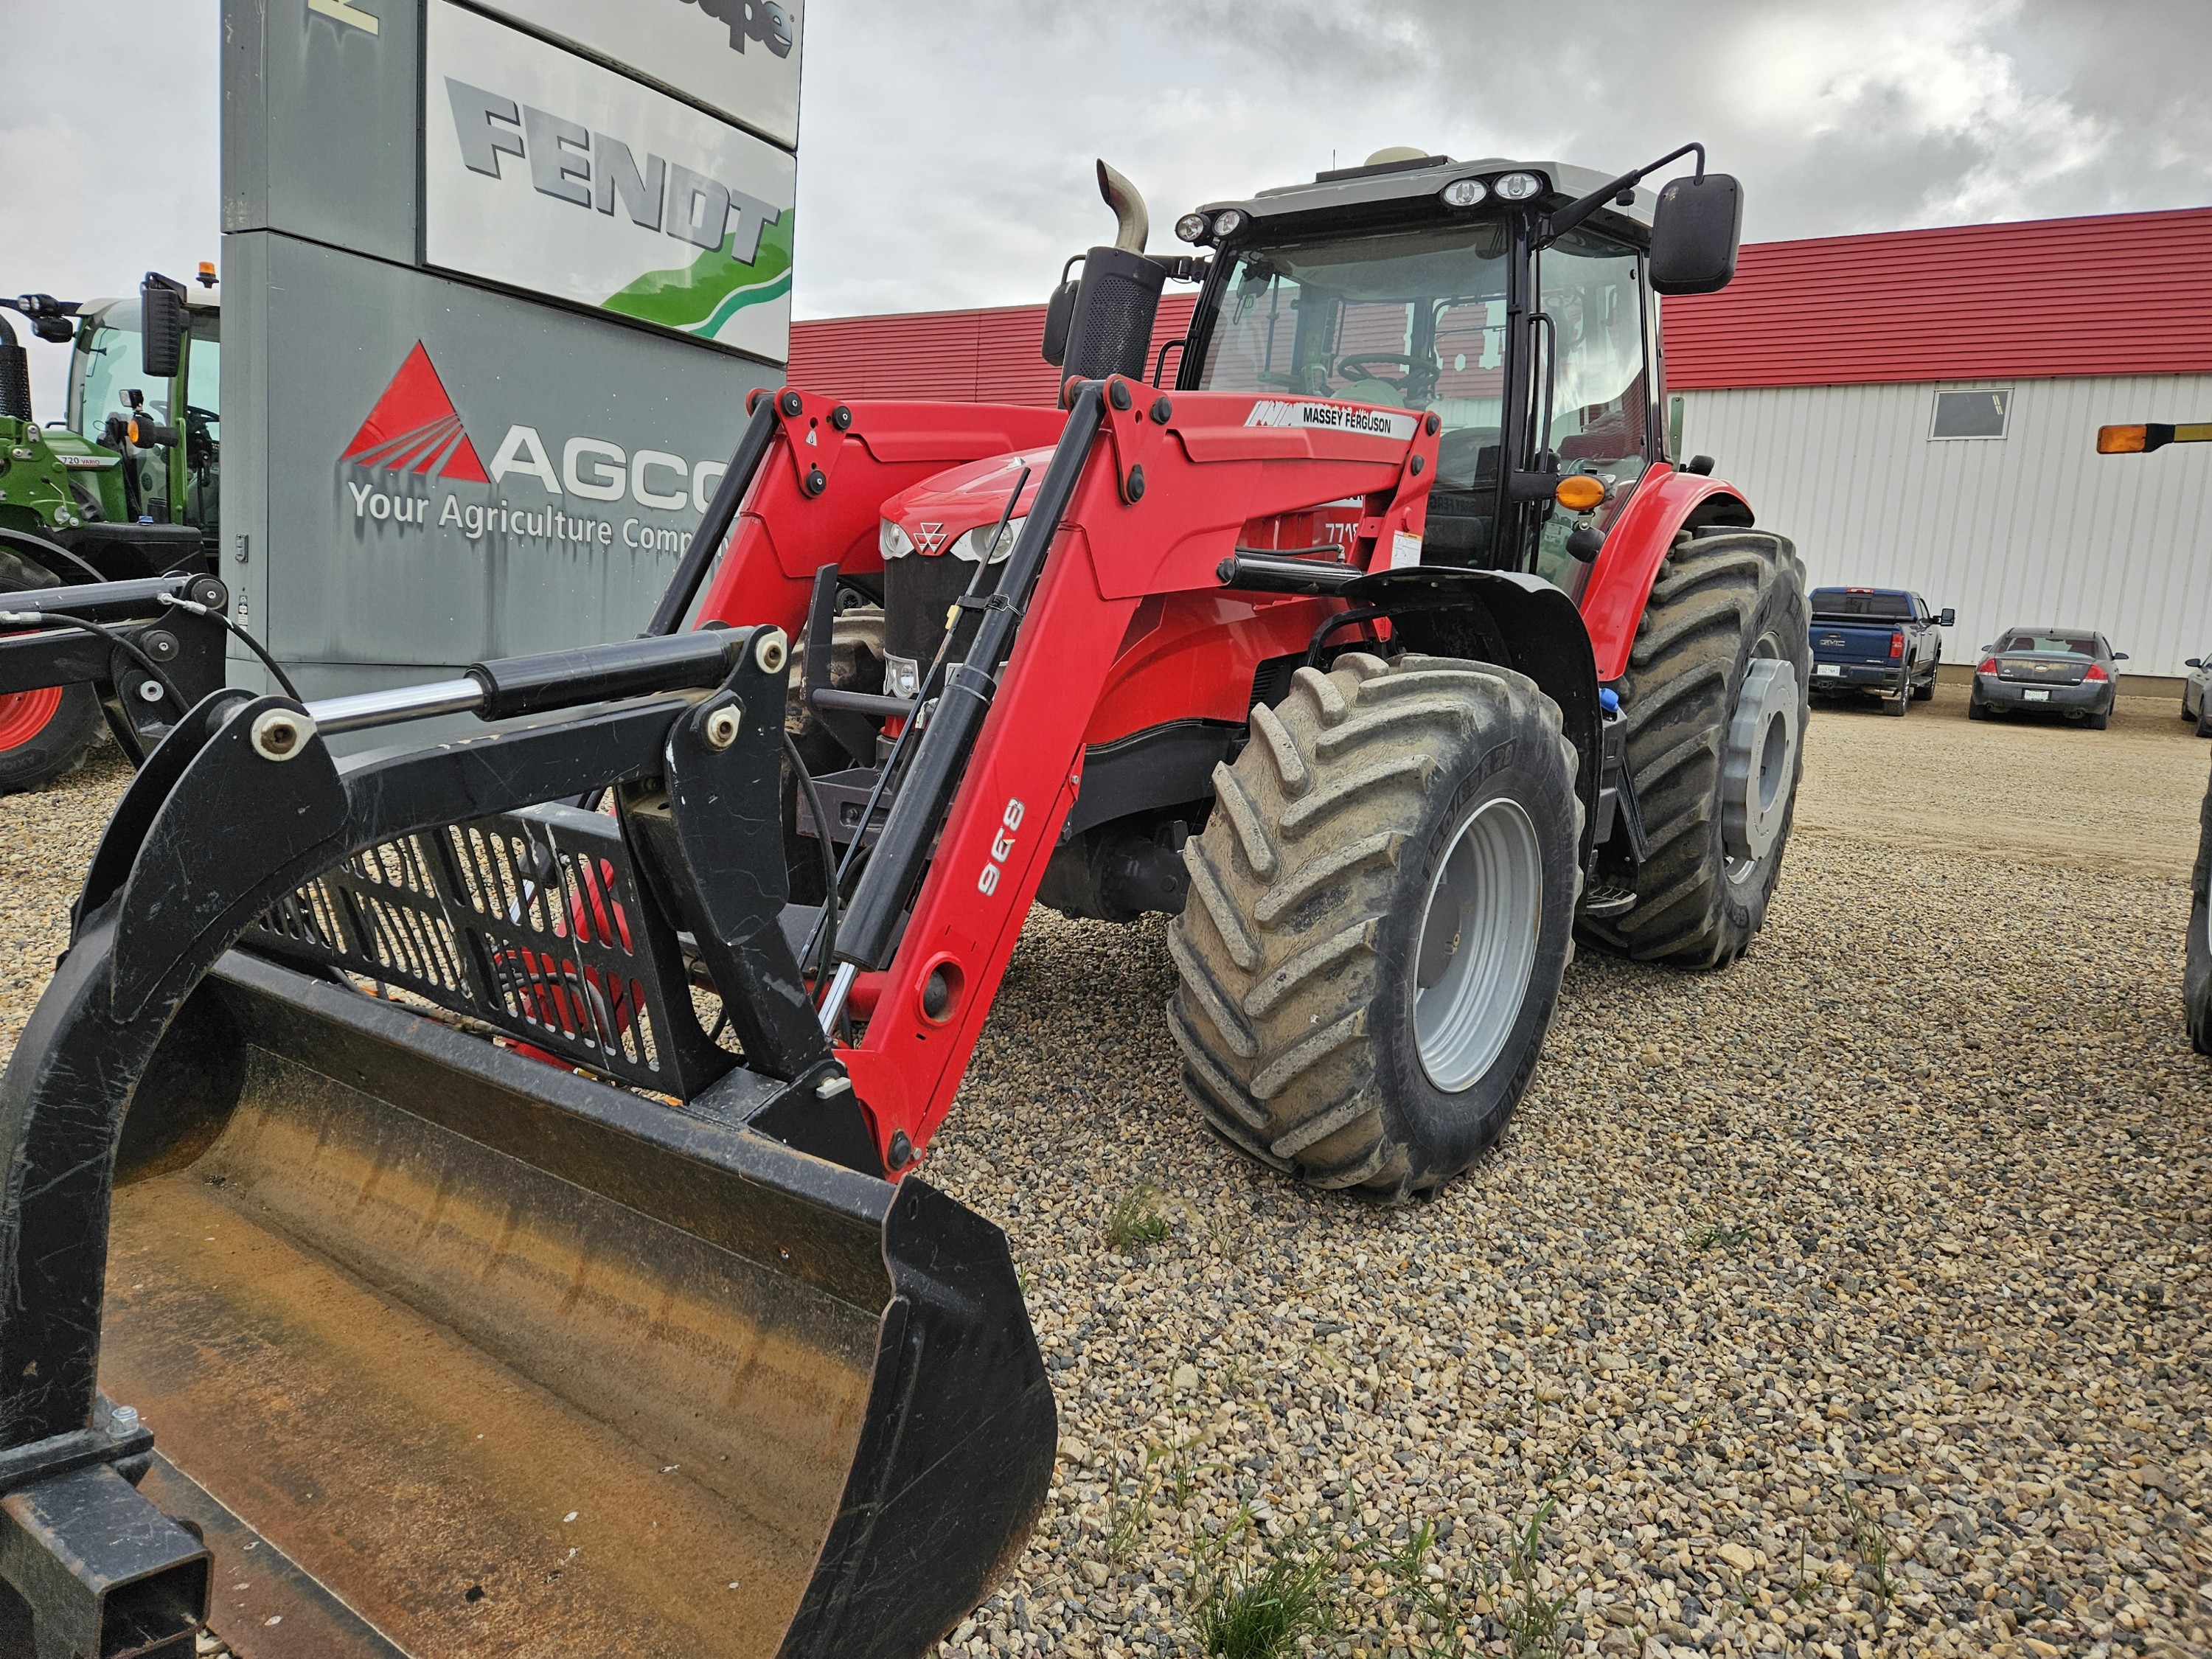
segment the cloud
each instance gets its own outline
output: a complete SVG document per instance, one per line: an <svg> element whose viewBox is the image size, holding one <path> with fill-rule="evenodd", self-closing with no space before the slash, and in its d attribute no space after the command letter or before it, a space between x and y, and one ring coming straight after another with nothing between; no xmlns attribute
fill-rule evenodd
<svg viewBox="0 0 2212 1659"><path fill-rule="evenodd" d="M1504 155L1625 168L1691 137L1708 143L1713 166L1745 179L1748 236L1772 240L1966 222L2196 205L2212 200L2212 100L2201 64L2212 59L2212 6L2149 3L2117 9L2015 0L1716 0L1564 11L1454 0L1146 0L1110 12L1015 0L945 8L853 0L813 9L802 157L798 307L802 315L1035 300L1047 289L1060 260L1109 228L1089 182L1089 156L1103 153L1146 189L1158 227L1198 201L1292 181L1395 143L1464 156Z"/></svg>
<svg viewBox="0 0 2212 1659"><path fill-rule="evenodd" d="M1200 202L1297 180L1390 144L1627 167L1692 137L1747 185L1747 234L1757 240L2205 204L2212 190L2212 5L2176 0L2100 8L2065 0L1661 0L1574 10L1467 0L1135 0L1111 9L1030 0L816 0L807 15L794 307L803 316L1036 301L1069 255L1111 232L1090 167L1103 154L1147 193L1160 246L1176 215ZM51 67L13 78L0 125L11 184L0 197L0 246L14 254L0 286L78 295L127 292L144 269L185 272L216 245L216 0L111 0L100 8L17 8L0 30L11 63ZM60 350L35 346L41 410L58 413Z"/></svg>
<svg viewBox="0 0 2212 1659"><path fill-rule="evenodd" d="M154 269L187 280L201 259L219 258L217 0L105 0L97 7L52 4L9 8L0 27L0 58L10 65L6 100L0 102L0 154L7 156L7 187L0 191L0 292L43 291L75 301L133 293L143 273ZM37 341L9 313L32 356L33 406L43 420L64 414L68 348Z"/></svg>

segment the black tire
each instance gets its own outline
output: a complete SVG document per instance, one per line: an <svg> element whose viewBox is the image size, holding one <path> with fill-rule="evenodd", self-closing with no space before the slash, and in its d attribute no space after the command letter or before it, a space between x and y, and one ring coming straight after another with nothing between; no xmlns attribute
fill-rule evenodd
<svg viewBox="0 0 2212 1659"><path fill-rule="evenodd" d="M2108 728L2111 716L2109 710L2092 713L2086 717L2084 723L2088 730L2101 731Z"/></svg>
<svg viewBox="0 0 2212 1659"><path fill-rule="evenodd" d="M1931 672L1923 685L1915 689L1914 695L1915 700L1922 702L1932 702L1936 695L1939 680L1938 672Z"/></svg>
<svg viewBox="0 0 2212 1659"><path fill-rule="evenodd" d="M82 684L63 687L59 700L42 722L32 727L24 714L39 693L0 694L0 727L9 731L9 746L0 750L0 794L33 790L81 767L97 738L103 722L94 688ZM4 548L0 548L0 593L61 586L61 580L39 565Z"/></svg>
<svg viewBox="0 0 2212 1659"><path fill-rule="evenodd" d="M1906 714L1915 698L1908 678L1901 686L1896 697L1882 699L1884 713L1889 716L1901 718Z"/></svg>
<svg viewBox="0 0 2212 1659"><path fill-rule="evenodd" d="M1465 1169L1501 1134L1534 1070L1571 952L1582 821L1574 754L1556 705L1524 676L1491 665L1445 658L1346 653L1328 673L1301 668L1282 703L1253 710L1250 740L1233 765L1216 769L1216 804L1205 831L1185 848L1192 896L1168 933L1181 981L1166 1009L1189 1092L1212 1128L1255 1159L1318 1187L1358 1188L1392 1200L1434 1188ZM1475 861L1453 864L1488 916L1458 911L1425 994L1419 988L1423 924L1454 853ZM1457 954L1468 927L1481 928L1492 948ZM1437 996L1425 1039L1415 1010L1424 994Z"/></svg>
<svg viewBox="0 0 2212 1659"><path fill-rule="evenodd" d="M1802 564L1789 540L1763 532L1732 531L1679 538L1654 584L1620 690L1626 720L1627 757L1650 850L1637 874L1638 905L1617 918L1584 922L1589 937L1628 956L1702 968L1725 966L1742 953L1762 925L1790 832L1801 767L1810 655ZM1729 772L1755 761L1761 809L1750 821L1729 811L1729 797L1751 781ZM1772 753L1773 725L1787 714L1785 753Z"/></svg>
<svg viewBox="0 0 2212 1659"><path fill-rule="evenodd" d="M2200 738L2212 737L2212 700L2200 699L2199 709L2194 718L2196 734Z"/></svg>
<svg viewBox="0 0 2212 1659"><path fill-rule="evenodd" d="M2200 843L2191 880L2191 904L2185 956L2185 991L2188 1027L2192 1045L2199 1054L2212 1054L2212 902L2209 902L2208 885L2212 885L2212 788L2209 788L2200 810Z"/></svg>
<svg viewBox="0 0 2212 1659"><path fill-rule="evenodd" d="M1968 718L1973 720L1985 720L1991 718L1991 711L1978 693L1970 694Z"/></svg>

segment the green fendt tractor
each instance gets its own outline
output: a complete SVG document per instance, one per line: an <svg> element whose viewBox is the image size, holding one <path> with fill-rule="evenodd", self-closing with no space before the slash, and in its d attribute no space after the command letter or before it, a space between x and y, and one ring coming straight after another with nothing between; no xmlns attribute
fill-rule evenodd
<svg viewBox="0 0 2212 1659"><path fill-rule="evenodd" d="M137 298L72 303L37 293L0 301L0 594L64 586L212 570L219 520L219 316L212 265L201 265L199 290L149 272ZM80 764L101 726L104 686L80 684L0 692L0 793L35 787ZM15 311L41 340L74 343L65 421L41 428L32 408L27 356L5 314Z"/></svg>

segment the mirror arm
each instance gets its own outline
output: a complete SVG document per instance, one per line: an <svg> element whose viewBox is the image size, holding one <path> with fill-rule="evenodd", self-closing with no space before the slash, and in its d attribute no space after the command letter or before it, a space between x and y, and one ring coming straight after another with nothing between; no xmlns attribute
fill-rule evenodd
<svg viewBox="0 0 2212 1659"><path fill-rule="evenodd" d="M1703 143L1693 141L1643 167L1617 178L1595 191L1571 203L1540 222L1532 246L1540 252L1579 225L1614 197L1638 185L1647 175L1693 151L1697 157L1696 178L1703 178L1706 155Z"/></svg>

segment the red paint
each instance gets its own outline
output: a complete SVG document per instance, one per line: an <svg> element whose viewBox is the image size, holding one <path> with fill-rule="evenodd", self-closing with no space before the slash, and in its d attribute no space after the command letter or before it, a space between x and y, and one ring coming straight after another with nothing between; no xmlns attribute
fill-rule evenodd
<svg viewBox="0 0 2212 1659"><path fill-rule="evenodd" d="M1678 472L1662 465L1647 471L1609 531L1583 589L1579 605L1589 631L1597 676L1601 684L1610 682L1626 673L1635 635L1657 572L1672 547L1674 538L1695 508L1717 496L1732 502L1745 522L1752 516L1734 486L1710 477Z"/></svg>
<svg viewBox="0 0 2212 1659"><path fill-rule="evenodd" d="M1304 647L1314 625L1342 601L1224 595L1214 570L1245 526L1356 495L1364 501L1355 556L1364 563L1400 529L1419 526L1437 441L1423 430L1410 441L1346 431L1249 426L1254 393L1177 393L1165 423L1149 419L1150 396L1109 418L1074 495L896 952L888 969L857 983L851 1006L871 1016L860 1046L840 1048L884 1153L902 1130L919 1152L950 1106L1066 815L1079 794L1085 744L1176 719L1246 717L1254 664ZM769 456L705 603L703 618L798 627L814 569L825 562L879 569L876 526L890 498L950 466L1046 442L1062 422L1057 412L994 406L853 403L851 431L838 434L834 483L818 496L805 495L793 457ZM942 1024L924 1013L921 992L930 971L950 963L963 983ZM833 404L806 393L802 416L783 419L777 443L788 449L814 432ZM979 486L966 494L975 524L992 521L1005 499ZM1127 500L1127 469L1142 464L1147 484L1137 501ZM941 501L962 499L937 482L925 493Z"/></svg>
<svg viewBox="0 0 2212 1659"><path fill-rule="evenodd" d="M418 340L340 458L368 466L480 483L489 480L449 396L422 343Z"/></svg>
<svg viewBox="0 0 2212 1659"><path fill-rule="evenodd" d="M2212 297L2203 276L2212 265L2212 208L1832 237L1745 246L1735 281L1717 295L1663 301L1669 391L1778 386L2212 372Z"/></svg>
<svg viewBox="0 0 2212 1659"><path fill-rule="evenodd" d="M62 701L63 687L46 687L0 696L0 753L9 752L33 740L54 718Z"/></svg>

